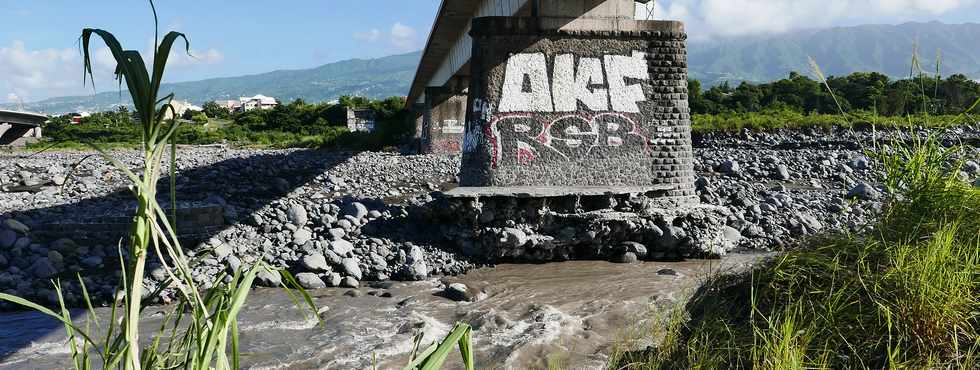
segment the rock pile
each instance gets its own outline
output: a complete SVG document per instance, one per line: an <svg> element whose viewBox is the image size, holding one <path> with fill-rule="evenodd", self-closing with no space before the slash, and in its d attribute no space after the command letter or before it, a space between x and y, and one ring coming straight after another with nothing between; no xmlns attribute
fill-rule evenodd
<svg viewBox="0 0 980 370"><path fill-rule="evenodd" d="M221 206L225 227L184 246L192 257L194 278L206 287L222 274L261 261L291 270L305 287L356 287L375 280L421 280L436 275L454 275L493 258L471 251L478 249L546 260L577 257L573 241L585 241L602 247L598 257L628 263L644 259L667 259L699 254L721 254L741 248L769 249L781 247L819 231L861 228L881 209L887 196L874 162L863 154L860 143L868 142L870 133L844 131L830 132L799 130L768 133L716 133L696 139L697 190L703 204L712 206L697 212L667 215L644 206L643 197L608 199L598 228L577 227L555 217L541 224L513 217L506 206L493 207L491 213L446 212L433 192L454 187L459 158L431 155L411 156L377 153L338 153L297 150L270 151L225 149L220 147L186 148L179 151L177 189L182 204ZM60 278L71 303L82 303L75 274L81 274L92 295L104 301L113 297L118 277L120 235L77 230L71 238L51 237L44 231L52 225L83 225L87 220L131 215L133 199L122 176L97 156L75 165L90 153L48 152L35 155L0 154L0 174L0 291L49 302L54 300L50 279ZM980 128L965 126L944 141L969 143L960 176L980 187L977 145ZM458 238L458 223L486 223L488 232L477 239ZM140 164L136 151L117 151L112 154L134 169ZM161 269L152 265L146 282L153 288L166 279ZM259 278L264 285L277 285L279 276L264 275ZM161 203L167 203L169 180L161 181ZM711 234L698 232L700 224L711 224ZM445 217L435 217L433 210L442 211ZM900 139L905 133L891 133Z"/></svg>

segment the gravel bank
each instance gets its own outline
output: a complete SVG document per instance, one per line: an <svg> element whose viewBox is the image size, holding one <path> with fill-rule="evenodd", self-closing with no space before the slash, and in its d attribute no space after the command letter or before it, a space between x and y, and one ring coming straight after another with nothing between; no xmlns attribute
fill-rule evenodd
<svg viewBox="0 0 980 370"><path fill-rule="evenodd" d="M210 226L189 234L196 280L207 286L221 273L262 260L295 272L305 287L314 288L337 286L356 287L368 281L421 280L431 276L460 274L483 262L464 257L412 210L433 202L432 192L454 188L459 158L433 155L409 156L386 153L341 153L301 150L237 150L218 147L188 147L178 153L178 210L218 210L217 216L201 211ZM874 143L872 132L799 130L764 133L716 133L695 138L698 193L703 203L723 207L724 234L732 249L766 250L785 247L813 233L862 228L883 206L884 190L877 185L880 174L861 149ZM104 300L115 290L118 241L124 230L88 228L94 224L124 225L133 203L122 176L97 156L86 159L69 175L73 165L91 153L48 152L30 156L18 153L0 155L0 257L0 291L50 302L54 298L49 279L71 280L79 272L95 295ZM978 126L964 126L944 134L944 141L966 143L969 151L961 175L970 182L979 182ZM112 154L134 168L140 163L136 151L119 151ZM926 132L879 132L878 140L900 139ZM647 246L632 245L617 258L626 263ZM163 278L162 271L152 268L146 283L154 288ZM193 212L177 224L196 225ZM277 276L264 276L262 284L277 284ZM161 194L168 194L169 180L162 180ZM77 291L77 282L67 283L69 292ZM80 304L78 294L68 298ZM508 230L520 237L524 231ZM532 241L535 235L522 235Z"/></svg>

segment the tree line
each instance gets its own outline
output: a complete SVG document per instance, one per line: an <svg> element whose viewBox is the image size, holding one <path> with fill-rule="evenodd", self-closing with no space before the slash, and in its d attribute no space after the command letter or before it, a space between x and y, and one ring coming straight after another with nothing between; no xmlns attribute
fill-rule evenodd
<svg viewBox="0 0 980 370"><path fill-rule="evenodd" d="M411 136L414 125L407 124L408 116L404 97L392 97L380 100L357 97L345 96L335 103L308 103L300 99L265 110L259 109L242 112L232 112L212 101L202 104L203 111L186 113L182 118L196 124L182 125L176 136L180 144L207 144L227 142L276 146L340 146L353 149L379 149L389 146L395 146ZM95 113L81 119L81 124L71 124L71 115L53 117L45 126L45 134L51 141L71 143L89 142L110 143L136 143L140 138L140 133L130 111L124 106L112 111ZM376 119L375 131L371 133L347 133L347 108L374 110Z"/></svg>
<svg viewBox="0 0 980 370"><path fill-rule="evenodd" d="M789 110L806 114L838 114L842 108L845 112L863 111L875 113L884 116L900 116L923 113L939 115L961 113L970 110L980 97L980 83L958 73L944 78L921 75L913 78L893 80L884 74L873 72L860 72L841 77L829 77L826 81L833 95L822 82L812 79L794 71L788 78L776 81L756 84L743 82L733 87L727 82L704 90L698 80L689 80L689 98L692 112L696 114L746 113L770 110Z"/></svg>

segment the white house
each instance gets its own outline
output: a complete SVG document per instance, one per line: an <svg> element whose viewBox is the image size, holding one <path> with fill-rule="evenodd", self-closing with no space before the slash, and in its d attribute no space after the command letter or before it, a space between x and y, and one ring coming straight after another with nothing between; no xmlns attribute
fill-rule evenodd
<svg viewBox="0 0 980 370"><path fill-rule="evenodd" d="M252 97L241 97L239 100L241 109L245 111L249 111L255 109L261 109L265 110L274 108L279 104L275 98L269 97L260 94Z"/></svg>

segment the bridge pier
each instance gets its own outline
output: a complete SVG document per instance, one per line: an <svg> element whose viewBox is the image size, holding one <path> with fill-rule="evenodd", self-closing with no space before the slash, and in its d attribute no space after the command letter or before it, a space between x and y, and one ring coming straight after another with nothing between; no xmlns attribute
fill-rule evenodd
<svg viewBox="0 0 980 370"><path fill-rule="evenodd" d="M696 203L687 86L685 35L682 23L665 21L642 21L602 18L568 18L487 17L474 19L471 35L474 39L468 114L460 178L462 187L535 187L564 188L587 187L653 192L678 204Z"/></svg>
<svg viewBox="0 0 980 370"><path fill-rule="evenodd" d="M421 145L423 153L446 154L457 154L461 152L467 105L467 91L468 81L458 79L445 87L430 87L425 89L425 103L422 109L422 116Z"/></svg>

